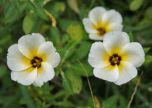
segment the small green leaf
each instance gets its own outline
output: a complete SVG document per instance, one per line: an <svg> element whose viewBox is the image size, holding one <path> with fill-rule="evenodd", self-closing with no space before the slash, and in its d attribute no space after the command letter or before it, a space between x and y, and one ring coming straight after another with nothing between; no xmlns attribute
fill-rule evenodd
<svg viewBox="0 0 152 108"><path fill-rule="evenodd" d="M130 10L135 11L139 9L142 5L144 1L142 0L133 0L130 5Z"/></svg>
<svg viewBox="0 0 152 108"><path fill-rule="evenodd" d="M146 55L145 59L145 63L144 64L146 65L150 63L152 63L152 56L150 55Z"/></svg>
<svg viewBox="0 0 152 108"><path fill-rule="evenodd" d="M61 42L61 41L60 37L61 39L59 29L55 27L51 27L50 32L50 37L52 41L53 41L55 45L59 45Z"/></svg>
<svg viewBox="0 0 152 108"><path fill-rule="evenodd" d="M63 74L62 72L62 76L65 89L71 94L76 93L80 93L80 92L82 88L82 81L81 77L74 73L75 72L69 71Z"/></svg>
<svg viewBox="0 0 152 108"><path fill-rule="evenodd" d="M117 108L117 106L118 96L114 95L115 96L111 96L111 97L104 101L103 100L102 108Z"/></svg>
<svg viewBox="0 0 152 108"><path fill-rule="evenodd" d="M72 92L72 88L69 82L69 81L65 75L64 71L63 73L62 71L61 74L63 81L63 85L66 91L71 94Z"/></svg>
<svg viewBox="0 0 152 108"><path fill-rule="evenodd" d="M34 16L31 14L27 14L24 19L23 22L23 29L25 34L27 34L31 32L34 25Z"/></svg>
<svg viewBox="0 0 152 108"><path fill-rule="evenodd" d="M71 68L75 74L82 76L86 76L84 77L88 76L92 76L93 74L91 66L88 65L90 64L83 63L79 64L78 61L76 64L70 65L69 64L69 68Z"/></svg>
<svg viewBox="0 0 152 108"><path fill-rule="evenodd" d="M65 3L60 1L61 2L55 2L51 3L53 2L47 4L45 7L48 11L49 12L50 12L57 18L59 18L60 15L64 13L62 12L64 12L66 8Z"/></svg>
<svg viewBox="0 0 152 108"><path fill-rule="evenodd" d="M85 34L82 26L79 22L74 21L72 22L71 23L68 27L66 31L68 33L72 40L79 41L83 39L81 38L83 38Z"/></svg>
<svg viewBox="0 0 152 108"><path fill-rule="evenodd" d="M9 34L4 35L5 38L2 38L1 36L0 41L0 46L4 46L10 43L11 41L11 35Z"/></svg>
<svg viewBox="0 0 152 108"><path fill-rule="evenodd" d="M61 63L65 62L66 59L70 58L71 55L72 57L72 53L73 55L76 50L75 49L78 43L77 42L73 42L73 41L68 44L68 45L61 49L61 53L60 53L62 57L63 55Z"/></svg>
<svg viewBox="0 0 152 108"><path fill-rule="evenodd" d="M144 48L144 50L145 54L149 52L150 51L150 47L146 47L148 48Z"/></svg>
<svg viewBox="0 0 152 108"><path fill-rule="evenodd" d="M78 2L77 0L67 0L67 2L69 6L74 12L79 13Z"/></svg>
<svg viewBox="0 0 152 108"><path fill-rule="evenodd" d="M16 9L15 5L10 3L10 5L7 9L6 7L5 16L5 22L7 23L11 23L16 20L18 19L20 14L18 9ZM13 13L12 11L13 9Z"/></svg>
<svg viewBox="0 0 152 108"><path fill-rule="evenodd" d="M22 86L20 84L20 88L23 98L25 99L24 103L25 102L26 105L27 103L28 108L35 108L35 105L33 100L27 88L28 87Z"/></svg>
<svg viewBox="0 0 152 108"><path fill-rule="evenodd" d="M42 19L46 21L49 21L49 19L45 12L45 9L40 6L37 4L35 4L37 3L31 0L28 0L28 5L30 9L34 11L34 13Z"/></svg>
<svg viewBox="0 0 152 108"><path fill-rule="evenodd" d="M86 35L86 34L81 23L75 20L76 21L70 20L61 20L60 23L61 28L66 32L67 32L72 40L80 42L78 41L82 40Z"/></svg>
<svg viewBox="0 0 152 108"><path fill-rule="evenodd" d="M90 49L91 44L87 41L82 41L77 50L75 55L77 56L74 58L79 59L81 59L85 57L87 57L88 54Z"/></svg>
<svg viewBox="0 0 152 108"><path fill-rule="evenodd" d="M147 9L145 13L145 17L151 21L152 19L152 7L151 7Z"/></svg>
<svg viewBox="0 0 152 108"><path fill-rule="evenodd" d="M7 72L8 71L6 66L2 64L0 64L0 70L1 68L0 73L0 78L2 78Z"/></svg>
<svg viewBox="0 0 152 108"><path fill-rule="evenodd" d="M72 86L72 89L74 93L80 93L80 92L82 88L82 81L81 77L75 74L71 71L72 72L68 71L70 72L66 72L66 76L70 82Z"/></svg>

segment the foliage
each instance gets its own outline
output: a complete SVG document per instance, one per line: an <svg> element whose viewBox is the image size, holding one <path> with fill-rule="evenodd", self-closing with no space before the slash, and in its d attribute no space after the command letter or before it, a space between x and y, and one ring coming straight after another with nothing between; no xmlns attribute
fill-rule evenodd
<svg viewBox="0 0 152 108"><path fill-rule="evenodd" d="M115 9L121 13L123 17L124 31L130 34L130 40L139 42L143 45L146 55L146 60L143 66L139 69L138 76L143 71L140 83L132 104L132 108L152 108L152 81L151 83L152 76L151 72L152 58L152 29L152 1L150 0L0 0L0 90L0 108L93 108L95 103L97 108L126 108L129 101L133 92L139 76L130 82L120 87L108 82L95 78L92 73L92 69L87 62L89 49L93 41L89 40L88 36L84 30L82 23L82 19L87 16L89 10L96 6L103 6L108 9ZM47 40L53 41L54 45L57 49L61 56L62 60L60 64L56 69L56 77L51 81L45 84L41 88L30 86L28 87L18 84L10 79L10 70L7 68L6 61L7 50L9 46L16 42L22 35L27 34L34 32L38 32L44 35ZM94 98L94 102L92 99L89 87L87 78L89 78L92 87Z"/></svg>

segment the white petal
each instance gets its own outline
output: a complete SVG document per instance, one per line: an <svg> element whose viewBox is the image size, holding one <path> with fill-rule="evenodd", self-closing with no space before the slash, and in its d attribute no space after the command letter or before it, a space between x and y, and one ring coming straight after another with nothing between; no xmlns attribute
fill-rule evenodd
<svg viewBox="0 0 152 108"><path fill-rule="evenodd" d="M133 43L129 43L125 45L123 49L123 53L127 56L127 62L129 62L133 64L134 66L138 67L142 65L144 63L145 57L144 51L142 47L139 43L135 42L131 42Z"/></svg>
<svg viewBox="0 0 152 108"><path fill-rule="evenodd" d="M117 66L113 67L113 69L109 69L109 66L106 67L102 68L95 68L93 71L93 72L95 76L95 77L105 80L112 82L116 81L117 79L118 81L119 73Z"/></svg>
<svg viewBox="0 0 152 108"><path fill-rule="evenodd" d="M123 25L121 24L114 23L110 23L109 25L109 29L112 31L122 31Z"/></svg>
<svg viewBox="0 0 152 108"><path fill-rule="evenodd" d="M91 33L90 35L89 33L89 38L93 40L103 40L104 35L102 36L97 35L97 33Z"/></svg>
<svg viewBox="0 0 152 108"><path fill-rule="evenodd" d="M128 37L127 33L123 32L112 32L108 33L104 36L103 41L104 47L105 45L106 50L110 51L114 49L119 48L121 49L122 47L128 43L129 43L129 35Z"/></svg>
<svg viewBox="0 0 152 108"><path fill-rule="evenodd" d="M119 12L118 12L114 10L110 10L106 12L103 14L102 20L105 22L114 23L121 24L122 22L122 18Z"/></svg>
<svg viewBox="0 0 152 108"><path fill-rule="evenodd" d="M30 69L27 69L23 71L15 71L11 72L11 79L18 82L19 83L23 85L31 85L35 80L37 76L37 69L32 68L28 68Z"/></svg>
<svg viewBox="0 0 152 108"><path fill-rule="evenodd" d="M19 49L26 57L31 58L33 57L33 53L32 55L33 52L35 54L39 46L44 42L45 42L44 38L41 34L37 33L32 33L32 35L28 34L30 35L26 35L22 37L18 40L19 48Z"/></svg>
<svg viewBox="0 0 152 108"><path fill-rule="evenodd" d="M132 79L137 76L137 69L131 64L127 62L123 62L123 67L120 71L119 69L119 77L117 81L115 82L114 83L118 85L122 85L122 84L126 83Z"/></svg>
<svg viewBox="0 0 152 108"><path fill-rule="evenodd" d="M91 66L97 68L101 68L106 66L109 65L106 61L106 56L107 58L108 54L105 49L102 42L96 42L92 44L91 49L89 55L88 61Z"/></svg>
<svg viewBox="0 0 152 108"><path fill-rule="evenodd" d="M7 64L10 69L14 71L19 71L24 70L30 67L31 65L30 64L30 60L23 55L21 55L23 54L19 51L18 46L19 45L15 44L11 46L10 46L8 50L7 59Z"/></svg>
<svg viewBox="0 0 152 108"><path fill-rule="evenodd" d="M44 63L43 61L42 66L39 70L38 68L38 73L37 78L33 84L36 86L41 87L43 84L44 83L52 79L53 79L53 78L55 75L53 67L47 63Z"/></svg>
<svg viewBox="0 0 152 108"><path fill-rule="evenodd" d="M60 62L60 56L57 52L53 52L52 55L48 56L48 60L45 61L50 64L54 67L56 67Z"/></svg>
<svg viewBox="0 0 152 108"><path fill-rule="evenodd" d="M59 55L56 51L56 50L53 45L52 42L47 42L43 43L39 48L38 51L38 55L42 56L43 59L44 57L44 61L50 64L54 67L55 67L59 64L60 60L60 56Z"/></svg>
<svg viewBox="0 0 152 108"><path fill-rule="evenodd" d="M94 28L94 26L92 22L89 20L91 19L85 18L84 17L83 22L85 30L89 33L96 33L97 32Z"/></svg>
<svg viewBox="0 0 152 108"><path fill-rule="evenodd" d="M102 18L103 14L107 11L102 7L96 7L92 9L89 13L89 19L95 24L100 21L102 21Z"/></svg>
<svg viewBox="0 0 152 108"><path fill-rule="evenodd" d="M56 50L53 45L53 43L49 41L50 42L46 42L42 44L41 44L38 50L38 54L49 54L56 51Z"/></svg>

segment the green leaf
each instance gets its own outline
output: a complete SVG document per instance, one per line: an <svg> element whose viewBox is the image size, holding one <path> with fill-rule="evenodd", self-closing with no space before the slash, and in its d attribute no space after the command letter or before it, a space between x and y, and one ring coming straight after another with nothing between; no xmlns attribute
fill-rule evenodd
<svg viewBox="0 0 152 108"><path fill-rule="evenodd" d="M150 63L152 63L152 56L150 55L146 55L144 64L146 65Z"/></svg>
<svg viewBox="0 0 152 108"><path fill-rule="evenodd" d="M0 70L1 68L0 73L0 78L2 78L7 72L8 71L6 66L2 64L0 64Z"/></svg>
<svg viewBox="0 0 152 108"><path fill-rule="evenodd" d="M34 16L31 14L27 14L24 19L23 22L23 30L25 34L27 34L31 32L35 22L34 23L35 19Z"/></svg>
<svg viewBox="0 0 152 108"><path fill-rule="evenodd" d="M78 2L77 0L67 0L67 2L69 6L74 12L79 13Z"/></svg>
<svg viewBox="0 0 152 108"><path fill-rule="evenodd" d="M61 49L61 53L60 53L62 57L62 62L61 63L65 62L66 59L70 58L71 55L72 57L72 53L73 55L76 50L75 49L78 43L76 42L72 42L74 41L71 42L65 46L65 47Z"/></svg>
<svg viewBox="0 0 152 108"><path fill-rule="evenodd" d="M63 15L63 11L64 12L66 8L65 3L60 1L61 2L57 1L59 2L55 2L51 3L53 2L47 4L45 7L47 10L47 11L51 12L57 19L62 13Z"/></svg>
<svg viewBox="0 0 152 108"><path fill-rule="evenodd" d="M135 39L135 37L131 31L130 33L128 33L130 40L130 42L133 42Z"/></svg>
<svg viewBox="0 0 152 108"><path fill-rule="evenodd" d="M1 37L0 40L0 46L5 46L11 42L11 38L12 39L10 34L7 34L3 36L6 38Z"/></svg>
<svg viewBox="0 0 152 108"><path fill-rule="evenodd" d="M75 20L61 20L60 23L61 28L68 33L71 39L75 41L79 41L78 42L83 39L86 35L86 34L83 28L82 23L79 22Z"/></svg>
<svg viewBox="0 0 152 108"><path fill-rule="evenodd" d="M28 6L32 11L33 9L34 13L42 19L46 21L49 21L48 17L45 12L45 11L41 6L37 5L34 1L30 0L28 0Z"/></svg>
<svg viewBox="0 0 152 108"><path fill-rule="evenodd" d="M66 73L61 72L63 73L61 74L63 79L64 88L71 94L76 93L80 93L80 92L82 88L82 81L81 77L76 74L75 73L71 71L67 71Z"/></svg>
<svg viewBox="0 0 152 108"><path fill-rule="evenodd" d="M77 62L76 64L70 65L69 66L70 69L73 70L74 73L81 76L86 76L84 77L88 76L92 76L93 75L93 71L91 67L92 66L89 66L88 62L87 64L85 63L81 63L81 64Z"/></svg>
<svg viewBox="0 0 152 108"><path fill-rule="evenodd" d="M91 45L88 41L82 41L78 48L77 49L75 56L77 56L74 58L78 59L81 59L87 57L88 54L90 49Z"/></svg>
<svg viewBox="0 0 152 108"><path fill-rule="evenodd" d="M152 7L151 7L147 9L145 13L145 17L151 21L152 19Z"/></svg>
<svg viewBox="0 0 152 108"><path fill-rule="evenodd" d="M19 108L19 101L18 101L20 94L19 93L14 95L13 93L12 96L0 96L0 100L1 98L0 103L0 104L3 103L3 107L0 105L1 108ZM18 92L18 91L17 90L17 92ZM14 103L15 103L15 104L14 105Z"/></svg>
<svg viewBox="0 0 152 108"><path fill-rule="evenodd" d="M81 77L75 74L71 71L72 72L68 71L70 72L66 72L66 74L65 74L69 81L72 86L72 89L74 93L80 93L80 92L82 88L82 81Z"/></svg>
<svg viewBox="0 0 152 108"><path fill-rule="evenodd" d="M78 41L82 40L83 36L84 38L85 33L81 24L81 23L74 21L72 22L71 23L66 30L67 34L68 33L72 40Z"/></svg>
<svg viewBox="0 0 152 108"><path fill-rule="evenodd" d="M13 6L8 7L6 12L5 15L6 13L5 17L5 21L6 23L10 23L16 20L18 15L19 14L17 9L15 9L15 6L11 5ZM11 11L14 10L13 12Z"/></svg>
<svg viewBox="0 0 152 108"><path fill-rule="evenodd" d="M62 71L61 74L63 82L64 89L70 94L72 93L72 88L69 82L69 81L65 75L64 71L63 73Z"/></svg>
<svg viewBox="0 0 152 108"><path fill-rule="evenodd" d="M144 50L145 54L149 52L150 51L150 47L146 47L148 48L144 48Z"/></svg>
<svg viewBox="0 0 152 108"><path fill-rule="evenodd" d="M61 44L61 40L60 37L61 39L59 29L55 27L51 27L50 32L50 37L52 41L53 41L55 45L60 45Z"/></svg>
<svg viewBox="0 0 152 108"><path fill-rule="evenodd" d="M117 108L117 106L118 96L114 95L115 96L111 96L111 97L104 101L103 100L102 108Z"/></svg>
<svg viewBox="0 0 152 108"><path fill-rule="evenodd" d="M133 0L130 5L130 10L135 11L139 9L142 5L144 1L142 0Z"/></svg>
<svg viewBox="0 0 152 108"><path fill-rule="evenodd" d="M5 1L2 5L1 3L2 7L0 6L2 9L3 7L2 12L3 10L4 8L4 22L8 24L9 23L13 23L21 18L24 10L25 10L26 3L22 0L23 1L19 0L15 0L11 1Z"/></svg>
<svg viewBox="0 0 152 108"><path fill-rule="evenodd" d="M63 100L63 101L52 103L56 106L58 106L58 108L74 108L75 106L73 103L67 100Z"/></svg>
<svg viewBox="0 0 152 108"><path fill-rule="evenodd" d="M20 89L22 93L22 95L25 100L26 101L24 101L26 105L27 103L28 108L35 108L35 105L33 100L30 94L29 93L28 89L26 89L28 88L24 86L20 86Z"/></svg>

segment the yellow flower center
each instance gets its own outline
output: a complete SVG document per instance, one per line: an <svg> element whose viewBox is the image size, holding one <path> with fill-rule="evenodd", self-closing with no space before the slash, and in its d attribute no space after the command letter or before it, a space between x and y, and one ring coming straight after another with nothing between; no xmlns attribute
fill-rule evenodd
<svg viewBox="0 0 152 108"><path fill-rule="evenodd" d="M120 65L121 60L122 60L121 56L120 56L117 54L112 54L114 55L110 56L109 61L112 66L119 65Z"/></svg>
<svg viewBox="0 0 152 108"><path fill-rule="evenodd" d="M109 22L98 21L94 26L93 24L93 28L97 31L97 35L100 37L105 35L104 34L110 31L110 29Z"/></svg>
<svg viewBox="0 0 152 108"><path fill-rule="evenodd" d="M42 58L36 56L32 58L34 59L31 60L32 67L36 68L40 68L41 66L41 62L43 61Z"/></svg>

